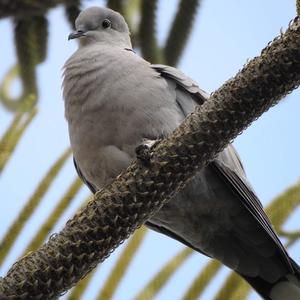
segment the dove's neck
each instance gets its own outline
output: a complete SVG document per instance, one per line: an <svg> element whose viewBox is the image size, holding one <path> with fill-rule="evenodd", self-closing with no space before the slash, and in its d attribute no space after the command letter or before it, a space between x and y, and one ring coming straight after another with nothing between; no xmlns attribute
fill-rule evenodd
<svg viewBox="0 0 300 300"><path fill-rule="evenodd" d="M126 48L132 48L131 40L129 34L127 34L116 32L114 32L108 35L104 33L103 34L99 34L94 36L88 35L83 38L80 39L80 48L88 47L92 47L93 45L98 44L105 46L115 47Z"/></svg>
<svg viewBox="0 0 300 300"><path fill-rule="evenodd" d="M123 39L125 40L116 40L118 41L111 40L109 41L103 40L91 43L90 43L85 39L84 39L80 41L80 46L78 47L82 48L93 47L95 44L106 47L105 46L121 48L132 48L131 42L129 38L129 40Z"/></svg>

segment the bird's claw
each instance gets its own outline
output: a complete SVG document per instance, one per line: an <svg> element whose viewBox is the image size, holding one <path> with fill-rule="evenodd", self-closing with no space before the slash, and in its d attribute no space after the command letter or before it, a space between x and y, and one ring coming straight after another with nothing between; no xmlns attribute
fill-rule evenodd
<svg viewBox="0 0 300 300"><path fill-rule="evenodd" d="M135 151L137 159L141 161L145 166L149 166L151 158L151 147L149 147L149 145L143 143L136 147Z"/></svg>
<svg viewBox="0 0 300 300"><path fill-rule="evenodd" d="M151 159L152 155L151 151L161 140L162 139L152 140L148 139L144 139L140 145L136 147L136 149L135 150L137 159L141 161L145 166L149 166L150 164Z"/></svg>

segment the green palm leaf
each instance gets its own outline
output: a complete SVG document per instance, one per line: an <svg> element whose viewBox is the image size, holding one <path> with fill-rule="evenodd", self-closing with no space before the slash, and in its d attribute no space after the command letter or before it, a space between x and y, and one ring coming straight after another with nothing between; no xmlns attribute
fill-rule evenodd
<svg viewBox="0 0 300 300"><path fill-rule="evenodd" d="M16 219L7 231L4 237L1 241L0 246L0 265L2 264L9 251L13 245L19 234L22 229L35 210L45 194L48 190L51 185L59 172L70 155L72 150L67 149L58 159L49 170L44 177L37 187L35 191L25 205L20 213Z"/></svg>
<svg viewBox="0 0 300 300"><path fill-rule="evenodd" d="M148 300L153 299L154 296L161 290L171 277L174 273L186 260L193 252L193 250L189 248L185 248L181 251L162 267L157 274L156 273L153 277L146 285L137 295L134 300Z"/></svg>
<svg viewBox="0 0 300 300"><path fill-rule="evenodd" d="M183 297L183 300L194 300L198 299L201 294L202 294L209 283L221 268L222 267L221 263L215 260L213 260L207 264L204 268L196 277L186 292Z"/></svg>
<svg viewBox="0 0 300 300"><path fill-rule="evenodd" d="M33 251L40 247L55 225L61 216L68 207L82 186L82 181L77 177L70 186L62 197L53 211L42 225L31 241L26 248L23 254L24 257L29 251Z"/></svg>
<svg viewBox="0 0 300 300"><path fill-rule="evenodd" d="M96 300L101 300L106 299L108 300L112 298L120 282L125 275L125 273L136 252L140 246L144 238L147 231L146 227L141 227L143 228L138 229L128 242L126 246L120 255L115 265L111 271L102 289L98 295Z"/></svg>

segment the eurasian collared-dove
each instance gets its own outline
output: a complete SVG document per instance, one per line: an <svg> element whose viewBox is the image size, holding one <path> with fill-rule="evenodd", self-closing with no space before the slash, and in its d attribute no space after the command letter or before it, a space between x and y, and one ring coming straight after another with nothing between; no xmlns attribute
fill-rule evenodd
<svg viewBox="0 0 300 300"><path fill-rule="evenodd" d="M198 87L196 83L177 69L162 65L152 65L136 54L132 49L128 27L123 17L118 13L107 8L91 7L82 12L76 20L76 31L70 34L69 39L80 38L80 48L66 61L64 73L63 92L65 104L65 114L68 124L75 165L79 175L93 192L108 184L122 171L126 168L135 157L135 149L145 141L154 141L158 138L170 134L197 105L201 105L207 98L207 94ZM170 201L146 223L150 228L173 238L206 255L217 259L247 280L260 295L266 299L300 299L300 273L298 265L290 258L273 229L258 199L246 179L242 165L233 147L229 145L215 160L197 174L179 194Z"/></svg>

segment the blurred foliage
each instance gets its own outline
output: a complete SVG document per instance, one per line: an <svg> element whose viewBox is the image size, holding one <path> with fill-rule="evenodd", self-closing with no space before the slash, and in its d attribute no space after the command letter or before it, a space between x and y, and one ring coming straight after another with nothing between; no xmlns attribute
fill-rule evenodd
<svg viewBox="0 0 300 300"><path fill-rule="evenodd" d="M138 229L129 241L121 254L118 259L118 260L112 270L97 298L97 300L106 299L111 299L126 271L129 265L132 260L135 253L136 253L144 238L146 233L146 227L141 227L143 228Z"/></svg>
<svg viewBox="0 0 300 300"><path fill-rule="evenodd" d="M71 150L67 149L58 159L52 166L38 185L36 189L32 195L28 200L16 219L7 231L4 237L1 241L0 246L0 266L2 263L22 229L30 218L40 203L43 197L46 193L56 177L56 176L63 166L67 159L71 155Z"/></svg>
<svg viewBox="0 0 300 300"><path fill-rule="evenodd" d="M196 0L188 0L190 1L181 0L179 5L178 10L171 26L164 50L164 56L166 64L171 65L176 65L179 61L182 54L191 31L193 26L194 21L200 1Z"/></svg>
<svg viewBox="0 0 300 300"><path fill-rule="evenodd" d="M53 229L55 225L66 209L67 209L71 202L79 191L82 185L81 179L76 178L66 191L60 200L57 205L49 216L41 226L36 234L24 251L23 255L26 255L29 251L33 251L39 248Z"/></svg>
<svg viewBox="0 0 300 300"><path fill-rule="evenodd" d="M71 28L75 29L75 22L76 18L80 12L81 11L80 8L81 5L80 0L76 0L78 1L72 1L74 2L65 4L65 10L66 16L69 22Z"/></svg>
<svg viewBox="0 0 300 300"><path fill-rule="evenodd" d="M34 118L37 112L36 108L31 108L27 112L19 111L16 112L14 118L11 123L11 124L6 131L2 137L0 141L0 175L8 162L14 150L23 134L31 122Z"/></svg>
<svg viewBox="0 0 300 300"><path fill-rule="evenodd" d="M183 300L189 300L198 299L204 291L210 282L221 268L223 266L218 261L214 260L213 260L207 264L195 278L185 293L183 297Z"/></svg>
<svg viewBox="0 0 300 300"><path fill-rule="evenodd" d="M0 98L7 109L14 111L31 107L34 105L37 100L38 94L36 79L36 67L39 63L43 62L47 54L48 26L48 22L45 16L33 16L35 17L14 20L15 28L14 32L16 51L18 61L18 65L10 71L4 79L0 94ZM9 96L9 88L12 82L19 75L22 83L22 94L16 99Z"/></svg>
<svg viewBox="0 0 300 300"><path fill-rule="evenodd" d="M142 1L141 10L141 19L139 31L139 37L140 45L143 57L149 61L153 63L161 63L160 53L160 49L158 48L156 34L156 22L157 0L151 1Z"/></svg>
<svg viewBox="0 0 300 300"><path fill-rule="evenodd" d="M135 298L135 300L145 300L152 299L157 295L177 269L183 264L188 257L192 254L193 250L189 248L186 248L181 251L162 267L160 271L153 277L139 293Z"/></svg>
<svg viewBox="0 0 300 300"><path fill-rule="evenodd" d="M81 298L86 291L90 282L92 278L99 269L100 268L100 264L98 267L91 272L81 280L79 282L70 292L67 298L69 300L76 300L81 299Z"/></svg>
<svg viewBox="0 0 300 300"><path fill-rule="evenodd" d="M17 62L5 75L0 85L0 100L4 108L14 115L11 123L6 130L0 140L0 175L5 168L7 164L23 135L36 115L38 102L38 82L36 76L36 67L47 58L48 27L47 10L57 5L64 5L66 18L73 29L74 22L80 10L82 0L48 0L42 1L28 0L0 1L0 18L11 17L14 25L14 33ZM134 47L139 49L144 57L152 63L165 63L171 65L175 65L179 62L193 27L194 20L201 0L184 0L180 1L165 42L161 46L157 39L157 12L159 0L107 0L107 6L122 13L125 17L130 27ZM42 179L29 199L0 242L0 266L9 253L25 225L32 216L72 152L68 148L56 161ZM121 281L125 277L127 269L142 243L146 233L146 228L141 228L127 242L98 295L97 299L111 299L116 291ZM300 181L274 200L266 210L278 232L287 239L288 246L299 240L300 232L287 232L282 228L285 222L299 205L300 201ZM57 205L49 215L27 246L24 255L28 252L38 248L46 239L80 190L82 184L77 177L65 191ZM135 300L153 299L167 283L172 276L192 254L193 250L185 248L175 256L171 258L137 294ZM198 299L222 266L218 261L210 261L191 282L182 299L189 300ZM249 285L235 274L230 273L214 299L245 299L250 290ZM78 283L69 293L68 299L80 299L98 269L97 268ZM18 97L11 97L11 89L13 82L19 78L22 84L22 91ZM297 9L298 15L300 10L300 1L297 0Z"/></svg>

